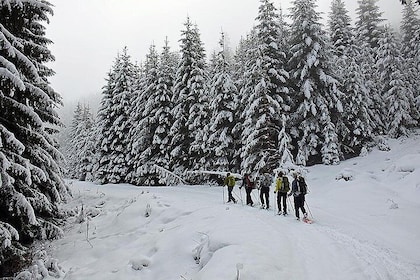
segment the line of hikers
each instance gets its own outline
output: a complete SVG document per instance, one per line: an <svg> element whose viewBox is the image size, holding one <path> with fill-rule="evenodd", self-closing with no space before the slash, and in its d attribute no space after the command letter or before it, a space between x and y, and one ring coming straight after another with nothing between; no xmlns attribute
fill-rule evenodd
<svg viewBox="0 0 420 280"><path fill-rule="evenodd" d="M277 194L277 198L278 214L288 215L287 206L287 197L292 196L294 197L294 205L296 218L300 220L300 209L302 212L305 219L308 216L304 206L305 202L305 196L307 192L307 186L303 177L296 172L292 172L293 179L291 189L288 178L282 171L278 171L273 178L270 174L264 173L257 182L258 187L251 179L248 173L244 174L240 188L244 187L246 192L246 204L252 206L254 203L251 196L252 190L256 188L260 190L261 209L269 209L269 198L270 186L274 183L274 193ZM234 187L236 183L235 177L228 172L224 180L224 186L228 187L228 202L237 202L232 193Z"/></svg>

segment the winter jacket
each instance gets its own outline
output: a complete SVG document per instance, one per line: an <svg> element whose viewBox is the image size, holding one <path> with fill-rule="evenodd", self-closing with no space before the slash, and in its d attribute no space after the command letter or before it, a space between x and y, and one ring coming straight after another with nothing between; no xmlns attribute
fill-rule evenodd
<svg viewBox="0 0 420 280"><path fill-rule="evenodd" d="M265 173L261 176L260 183L260 188L267 188L269 189L272 183L272 178L269 173Z"/></svg>
<svg viewBox="0 0 420 280"><path fill-rule="evenodd" d="M306 195L307 191L306 183L305 182L303 178L304 177L298 177L298 178L293 180L292 185L292 189L291 194L295 195L293 196L298 196L302 194L305 195Z"/></svg>
<svg viewBox="0 0 420 280"><path fill-rule="evenodd" d="M254 184L249 177L250 176L244 176L243 179L241 187L245 187L247 189L252 189L254 188Z"/></svg>

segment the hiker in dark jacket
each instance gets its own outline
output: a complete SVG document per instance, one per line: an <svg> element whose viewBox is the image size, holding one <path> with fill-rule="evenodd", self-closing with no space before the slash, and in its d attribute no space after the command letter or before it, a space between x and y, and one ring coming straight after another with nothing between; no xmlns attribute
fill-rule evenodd
<svg viewBox="0 0 420 280"><path fill-rule="evenodd" d="M249 174L245 173L243 179L242 184L240 188L244 187L246 192L246 204L252 206L253 206L253 202L251 197L251 193L254 187L254 182L252 182L249 176Z"/></svg>
<svg viewBox="0 0 420 280"><path fill-rule="evenodd" d="M225 184L228 188L228 201L226 202L229 202L234 201L232 202L236 203L236 199L232 196L232 192L235 185L235 178L229 173L227 173L227 175L225 179L224 180L224 186Z"/></svg>
<svg viewBox="0 0 420 280"><path fill-rule="evenodd" d="M299 210L300 208L305 218L308 216L304 207L305 200L305 196L307 192L307 189L305 181L303 177L299 176L298 175L297 173L293 173L294 181L293 179L292 185L292 189L288 196L293 195L294 199L295 213L298 220L300 219Z"/></svg>
<svg viewBox="0 0 420 280"><path fill-rule="evenodd" d="M269 209L269 192L272 181L271 175L267 173L264 173L261 177L259 186L260 192L261 208L264 209ZM265 199L265 204L264 201L264 197Z"/></svg>
<svg viewBox="0 0 420 280"><path fill-rule="evenodd" d="M275 184L275 188L274 193L277 193L277 198L278 212L277 214L281 215L281 214L285 215L289 214L287 212L287 194L290 190L289 183L287 176L284 176L283 172L279 171L276 177ZM282 204L283 206L283 212L282 209ZM280 202L282 201L283 203Z"/></svg>

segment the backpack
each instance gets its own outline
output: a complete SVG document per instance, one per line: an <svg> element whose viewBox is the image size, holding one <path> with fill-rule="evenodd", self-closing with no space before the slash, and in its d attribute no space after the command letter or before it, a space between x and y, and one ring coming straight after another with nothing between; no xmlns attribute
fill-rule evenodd
<svg viewBox="0 0 420 280"><path fill-rule="evenodd" d="M298 192L299 190L302 194L306 195L307 193L307 186L305 181L303 177L299 177L298 182Z"/></svg>
<svg viewBox="0 0 420 280"><path fill-rule="evenodd" d="M283 176L282 179L282 185L280 190L283 192L289 192L290 188L289 181L287 177L285 176Z"/></svg>
<svg viewBox="0 0 420 280"><path fill-rule="evenodd" d="M227 184L229 187L233 187L235 184L235 180L233 176L229 176L228 179Z"/></svg>
<svg viewBox="0 0 420 280"><path fill-rule="evenodd" d="M270 188L271 182L272 182L271 178L269 174L263 174L260 182L260 187L265 188Z"/></svg>

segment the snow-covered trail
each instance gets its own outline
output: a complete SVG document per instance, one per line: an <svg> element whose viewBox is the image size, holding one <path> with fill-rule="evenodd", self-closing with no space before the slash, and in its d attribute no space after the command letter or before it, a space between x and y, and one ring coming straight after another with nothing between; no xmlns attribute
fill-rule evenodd
<svg viewBox="0 0 420 280"><path fill-rule="evenodd" d="M390 279L394 280L419 279L420 264L408 259L410 254L402 256L391 250L377 236L388 234L371 228L362 220L360 229L345 231L354 222L344 218L331 218L331 213L314 204L323 200L322 193L308 195L317 222L310 225L295 220L293 213L286 217L274 215L274 210L269 211L242 205L240 201L236 204L223 204L221 187L191 186L149 188L139 188L127 185L114 185L98 186L87 183L74 182L75 199L69 207L79 206L83 203L87 211L98 215L90 219L89 224L83 223L68 230L65 238L52 243L54 255L67 272L63 279L143 279L147 280L168 279L236 279L238 271L240 279L292 279L296 280L305 279ZM145 218L147 204L151 205L151 215ZM274 196L271 192L269 200L273 209ZM238 196L241 192L236 188L235 192ZM258 197L255 189L253 199ZM243 200L246 194L242 191Z"/></svg>

